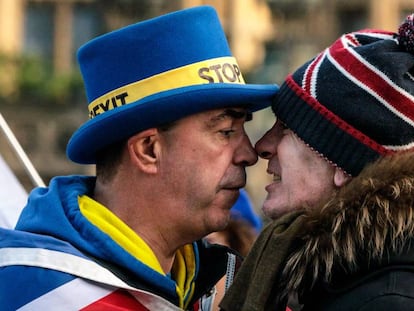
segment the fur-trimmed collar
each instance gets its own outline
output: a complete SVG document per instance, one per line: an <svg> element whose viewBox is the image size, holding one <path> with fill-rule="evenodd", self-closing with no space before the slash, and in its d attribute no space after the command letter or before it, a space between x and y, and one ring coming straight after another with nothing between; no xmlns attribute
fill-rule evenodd
<svg viewBox="0 0 414 311"><path fill-rule="evenodd" d="M378 264L392 254L398 254L403 248L414 236L414 153L405 153L382 159L364 169L359 176L355 178L347 185L339 190L331 200L323 206L305 212L305 218L303 229L300 233L298 245L290 255L284 269L281 286L286 290L285 294L300 293L317 282L329 282L333 276L336 268L340 267L347 273L352 273L372 264Z"/></svg>

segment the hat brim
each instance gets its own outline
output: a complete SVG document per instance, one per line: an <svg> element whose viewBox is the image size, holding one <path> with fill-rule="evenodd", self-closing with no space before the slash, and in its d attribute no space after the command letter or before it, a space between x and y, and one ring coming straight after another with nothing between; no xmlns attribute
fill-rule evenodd
<svg viewBox="0 0 414 311"><path fill-rule="evenodd" d="M96 152L116 142L127 138L143 130L162 125L199 112L225 107L244 106L253 112L270 106L273 98L279 88L276 84L272 85L248 84L226 84L211 84L199 85L175 89L151 95L138 101L106 112L86 122L72 136L67 145L67 155L70 160L82 164L96 164Z"/></svg>

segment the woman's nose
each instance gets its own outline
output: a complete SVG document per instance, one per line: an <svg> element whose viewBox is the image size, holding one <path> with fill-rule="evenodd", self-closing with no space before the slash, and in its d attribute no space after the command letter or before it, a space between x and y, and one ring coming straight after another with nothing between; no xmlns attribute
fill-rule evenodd
<svg viewBox="0 0 414 311"><path fill-rule="evenodd" d="M255 149L257 153L260 157L264 159L268 159L272 157L276 152L277 147L282 137L283 131L277 123L275 123L272 128L265 133L257 142L255 145Z"/></svg>
<svg viewBox="0 0 414 311"><path fill-rule="evenodd" d="M272 153L270 149L270 144L267 134L263 135L261 139L256 143L255 148L256 151L259 156L264 159L269 159L272 155Z"/></svg>

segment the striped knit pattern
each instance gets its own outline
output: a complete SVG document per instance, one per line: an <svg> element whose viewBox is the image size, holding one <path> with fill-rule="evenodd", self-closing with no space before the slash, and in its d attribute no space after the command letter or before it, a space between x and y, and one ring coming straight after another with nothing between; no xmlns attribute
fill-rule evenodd
<svg viewBox="0 0 414 311"><path fill-rule="evenodd" d="M356 176L369 163L381 157L398 152L414 149L414 71L414 56L399 44L398 35L394 33L374 30L363 30L341 36L336 42L289 76L281 87L272 107L277 117L299 136L303 141L322 156L351 175Z"/></svg>

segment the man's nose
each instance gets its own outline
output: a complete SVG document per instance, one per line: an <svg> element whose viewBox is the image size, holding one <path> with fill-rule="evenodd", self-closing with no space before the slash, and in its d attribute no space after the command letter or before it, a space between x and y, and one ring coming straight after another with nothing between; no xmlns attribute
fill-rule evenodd
<svg viewBox="0 0 414 311"><path fill-rule="evenodd" d="M235 162L244 166L251 166L255 164L258 160L258 156L247 134L245 134L242 141L240 145L237 149L235 153Z"/></svg>

